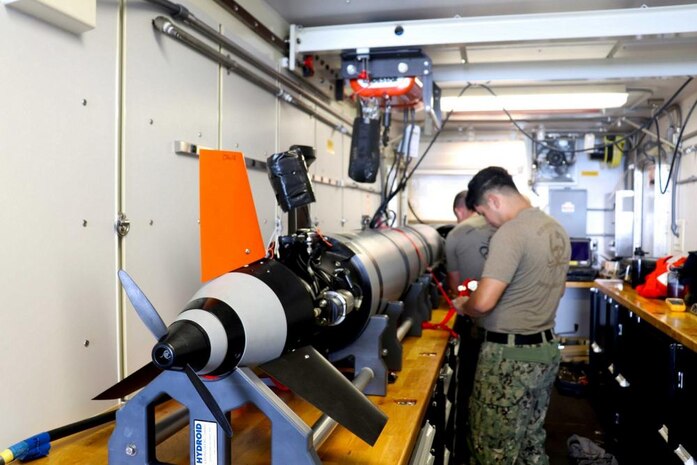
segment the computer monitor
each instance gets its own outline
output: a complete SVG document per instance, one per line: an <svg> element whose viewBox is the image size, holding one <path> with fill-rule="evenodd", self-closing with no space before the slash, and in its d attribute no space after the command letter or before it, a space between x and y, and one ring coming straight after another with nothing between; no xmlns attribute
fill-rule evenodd
<svg viewBox="0 0 697 465"><path fill-rule="evenodd" d="M587 238L570 238L571 248L570 266L584 267L591 266L592 260L591 239Z"/></svg>

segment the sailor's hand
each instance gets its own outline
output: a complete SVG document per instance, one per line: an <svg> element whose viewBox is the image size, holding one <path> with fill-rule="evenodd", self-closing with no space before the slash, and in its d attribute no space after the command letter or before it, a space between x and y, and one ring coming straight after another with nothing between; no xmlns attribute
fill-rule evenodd
<svg viewBox="0 0 697 465"><path fill-rule="evenodd" d="M453 305L455 308L458 314L463 315L465 314L463 310L466 303L469 299L469 297L467 296L461 296L452 300Z"/></svg>

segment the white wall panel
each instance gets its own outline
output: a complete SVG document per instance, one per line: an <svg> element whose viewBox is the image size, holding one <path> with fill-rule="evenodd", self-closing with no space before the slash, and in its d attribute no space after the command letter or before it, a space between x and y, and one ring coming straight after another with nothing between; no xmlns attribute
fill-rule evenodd
<svg viewBox="0 0 697 465"><path fill-rule="evenodd" d="M347 222L344 226L344 230L358 230L362 228L362 217L367 216L372 218L380 203L380 199L379 195L360 190L347 188L344 192L344 216Z"/></svg>
<svg viewBox="0 0 697 465"><path fill-rule="evenodd" d="M303 112L284 102L280 104L279 129L279 142L278 151L286 151L291 145L302 145L315 146L315 119Z"/></svg>
<svg viewBox="0 0 697 465"><path fill-rule="evenodd" d="M275 228L275 221L277 216L282 216L282 210L277 205L274 193L266 172L260 170L252 169L247 171L254 201L260 229L265 246L271 237ZM246 225L240 224L239 227L242 228Z"/></svg>
<svg viewBox="0 0 697 465"><path fill-rule="evenodd" d="M264 161L271 155L277 151L276 134L276 128L277 102L275 96L233 73L223 72L222 120L221 129L222 150L233 150L243 152L246 158Z"/></svg>
<svg viewBox="0 0 697 465"><path fill-rule="evenodd" d="M316 198L316 202L311 205L311 216L313 223L317 225L325 233L342 231L344 228L342 222L342 189L338 187L318 183L314 183L313 186Z"/></svg>
<svg viewBox="0 0 697 465"><path fill-rule="evenodd" d="M350 155L351 137L342 134L340 137L341 142L339 150L341 150L342 155L341 168L341 175L342 179L346 182L350 181L350 178L348 176L348 170Z"/></svg>
<svg viewBox="0 0 697 465"><path fill-rule="evenodd" d="M292 145L300 145L315 146L315 119L305 113L286 103L283 102L279 104L278 143L278 151L286 151ZM287 214L281 214L283 223L282 232L287 233ZM314 165L309 168L309 173L313 173ZM278 212L283 212L280 208Z"/></svg>
<svg viewBox="0 0 697 465"><path fill-rule="evenodd" d="M452 208L453 200L458 193L467 188L468 183L474 175L466 174L433 174L421 175L417 172L410 180L409 189L409 200L419 219L431 223L456 223L456 218ZM414 218L413 221L417 221L413 212L409 211L410 218Z"/></svg>
<svg viewBox="0 0 697 465"><path fill-rule="evenodd" d="M310 168L314 181L314 189L316 201L311 207L311 217L324 232L339 231L343 230L343 207L342 203L343 189L337 184L342 178L343 155L342 150L342 134L323 123L318 121L316 125L316 136L315 147L316 159Z"/></svg>
<svg viewBox="0 0 697 465"><path fill-rule="evenodd" d="M278 104L275 96L233 73L224 72L222 82L223 87L221 125L221 149L241 151L246 158L264 161L277 150L277 120ZM276 207L275 196L266 172L252 169L248 172L258 218L264 241L269 239L275 227Z"/></svg>
<svg viewBox="0 0 697 465"><path fill-rule="evenodd" d="M323 123L318 121L316 125L316 140L314 144L317 158L311 168L312 174L333 180L340 180L343 174L342 169L343 165L342 142L343 137L341 133L328 126Z"/></svg>
<svg viewBox="0 0 697 465"><path fill-rule="evenodd" d="M77 36L16 11L0 6L0 105L0 259L0 285L5 304L0 313L0 367L5 375L0 400L0 445L7 446L28 436L100 412L108 403L89 401L117 377L115 252L116 244L113 225L115 216L115 103L117 2L100 2L97 13L98 29Z"/></svg>
<svg viewBox="0 0 697 465"><path fill-rule="evenodd" d="M218 139L218 64L155 30L150 21L162 12L153 5L129 2L126 14L124 164L124 210L131 222L131 230L124 242L124 266L157 308L166 324L171 322L200 285L198 158L175 155L173 147L174 140L182 140L208 147L216 147ZM144 327L129 304L125 310L126 352L126 369L129 374L150 360L150 353L154 340ZM213 20L190 3L186 6L201 20L215 25Z"/></svg>

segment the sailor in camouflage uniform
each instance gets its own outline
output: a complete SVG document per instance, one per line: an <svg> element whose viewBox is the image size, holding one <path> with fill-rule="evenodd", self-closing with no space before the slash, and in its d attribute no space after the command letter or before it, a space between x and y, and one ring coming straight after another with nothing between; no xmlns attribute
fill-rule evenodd
<svg viewBox="0 0 697 465"><path fill-rule="evenodd" d="M454 301L459 313L476 318L483 341L480 351L472 396L470 402L470 429L468 438L473 454L473 464L546 465L550 462L544 448L546 435L543 426L553 383L559 367L560 352L553 331L556 309L563 293L570 254L569 238L561 225L547 214L531 206L528 200L519 193L511 177L503 168L489 167L479 172L468 184L467 206L481 213L491 225L498 228L491 240L489 254L477 289L470 298L459 298Z"/></svg>

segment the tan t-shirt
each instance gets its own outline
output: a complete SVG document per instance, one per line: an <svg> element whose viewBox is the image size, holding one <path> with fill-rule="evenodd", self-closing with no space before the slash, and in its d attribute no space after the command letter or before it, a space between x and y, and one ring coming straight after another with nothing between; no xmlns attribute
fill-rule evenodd
<svg viewBox="0 0 697 465"><path fill-rule="evenodd" d="M447 236L445 244L447 271L451 272L458 271L461 279L480 279L481 275L488 252L490 239L496 229L488 225L484 217L474 214L454 227Z"/></svg>
<svg viewBox="0 0 697 465"><path fill-rule="evenodd" d="M478 325L488 330L507 333L530 334L553 328L557 307L565 288L566 274L570 258L570 245L568 236L563 227L553 218L536 208L529 208L522 211L513 219L503 224L492 237L488 256L482 276L499 280L508 284L496 307L488 314L478 320Z"/></svg>

